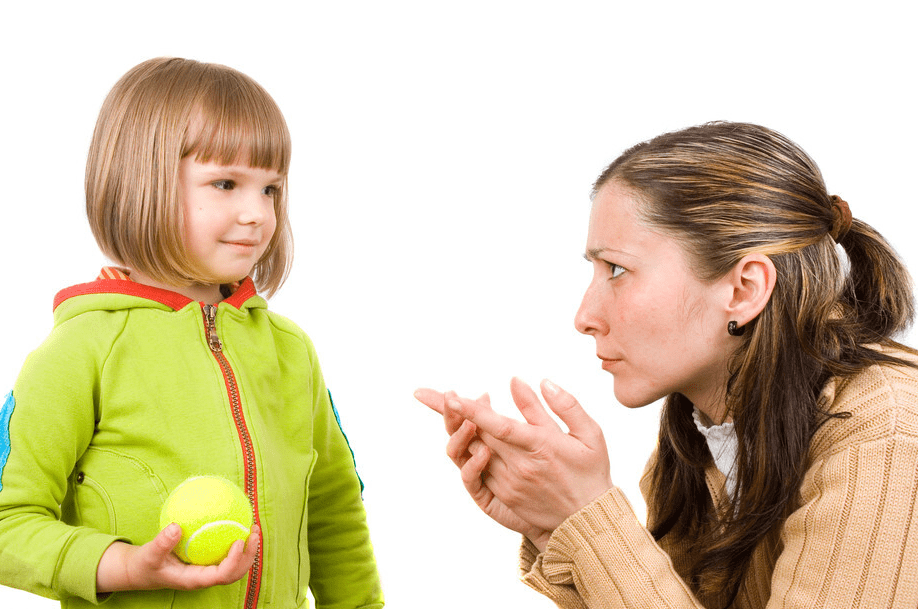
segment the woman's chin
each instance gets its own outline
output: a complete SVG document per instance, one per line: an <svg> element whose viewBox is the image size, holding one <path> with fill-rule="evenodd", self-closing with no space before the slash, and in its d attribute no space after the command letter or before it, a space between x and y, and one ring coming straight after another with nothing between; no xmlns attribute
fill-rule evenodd
<svg viewBox="0 0 918 609"><path fill-rule="evenodd" d="M648 405L658 400L661 396L650 395L639 393L630 392L625 388L616 383L614 392L616 400L623 406L629 409L637 409Z"/></svg>

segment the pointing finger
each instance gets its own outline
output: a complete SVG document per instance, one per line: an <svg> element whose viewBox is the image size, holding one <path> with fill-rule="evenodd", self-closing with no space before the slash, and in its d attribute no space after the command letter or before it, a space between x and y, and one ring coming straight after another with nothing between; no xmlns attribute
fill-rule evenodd
<svg viewBox="0 0 918 609"><path fill-rule="evenodd" d="M444 394L429 388L419 388L413 394L416 399L426 406L442 415L444 414Z"/></svg>
<svg viewBox="0 0 918 609"><path fill-rule="evenodd" d="M476 425L478 429L499 442L521 448L529 451L537 445L537 439L533 430L529 425L501 415L495 412L488 406L481 402L460 398L449 398L447 402L447 408L455 412Z"/></svg>

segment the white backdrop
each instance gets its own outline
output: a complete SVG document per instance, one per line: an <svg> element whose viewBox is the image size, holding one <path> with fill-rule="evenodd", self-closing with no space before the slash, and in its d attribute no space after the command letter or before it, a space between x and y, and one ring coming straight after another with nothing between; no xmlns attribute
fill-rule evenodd
<svg viewBox="0 0 918 609"><path fill-rule="evenodd" d="M287 117L295 146L290 188L296 249L294 273L270 306L297 321L313 338L367 486L365 500L388 603L392 608L547 607L552 605L516 580L517 536L488 521L467 498L444 451L446 437L437 418L412 399L413 388L423 385L475 394L489 390L498 408L510 412L508 379L515 374L534 384L546 376L575 393L606 429L615 479L643 513L635 483L654 442L657 407L628 412L614 402L611 378L598 367L592 340L573 331L573 316L591 271L582 256L592 179L628 146L665 131L716 119L753 121L783 131L819 162L831 191L848 200L854 214L882 231L910 264L918 264L913 218L918 129L914 88L918 44L903 2L876 1L868 9L831 2L773 2L761 10L730 2L655 3L502 1L270 2L159 2L38 2L5 8L0 40L3 210L1 249L7 293L1 306L0 395L11 387L23 359L51 329L51 301L58 288L92 279L103 262L84 220L82 185L86 151L98 109L107 91L128 68L150 57L168 55L224 63L252 75L274 96ZM0 585L0 607L47 608L57 604Z"/></svg>

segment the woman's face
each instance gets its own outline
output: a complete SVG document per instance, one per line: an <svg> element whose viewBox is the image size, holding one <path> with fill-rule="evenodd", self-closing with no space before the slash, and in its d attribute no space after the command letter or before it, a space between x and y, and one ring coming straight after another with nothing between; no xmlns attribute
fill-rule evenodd
<svg viewBox="0 0 918 609"><path fill-rule="evenodd" d="M726 278L713 282L700 282L682 246L672 238L652 229L638 218L636 198L629 191L613 181L603 186L593 202L585 256L593 265L593 277L574 320L577 330L594 337L603 369L613 374L616 399L626 407L641 407L674 392L682 393L715 421L722 420L730 339L726 329L729 319L725 309L733 291Z"/></svg>

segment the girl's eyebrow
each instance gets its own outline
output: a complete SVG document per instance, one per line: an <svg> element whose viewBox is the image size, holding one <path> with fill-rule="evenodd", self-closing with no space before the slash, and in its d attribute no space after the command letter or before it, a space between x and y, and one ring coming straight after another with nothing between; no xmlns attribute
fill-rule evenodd
<svg viewBox="0 0 918 609"><path fill-rule="evenodd" d="M207 178L220 177L227 177L236 179L247 176L246 172L226 166L220 166L212 168L207 168L203 172ZM284 179L284 175L270 169L269 181L280 181Z"/></svg>

